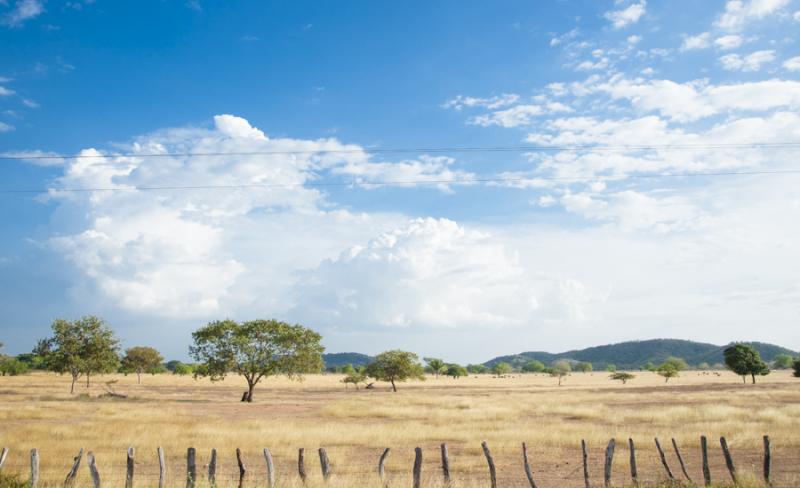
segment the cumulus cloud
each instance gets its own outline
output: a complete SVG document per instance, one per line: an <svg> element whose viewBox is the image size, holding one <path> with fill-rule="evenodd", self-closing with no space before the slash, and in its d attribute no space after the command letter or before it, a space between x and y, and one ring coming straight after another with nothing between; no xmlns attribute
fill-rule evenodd
<svg viewBox="0 0 800 488"><path fill-rule="evenodd" d="M514 104L521 98L516 94L507 93L500 95L484 98L472 97L459 95L441 105L444 108L451 108L457 110L461 110L464 108L482 107L480 108L495 109Z"/></svg>
<svg viewBox="0 0 800 488"><path fill-rule="evenodd" d="M741 56L737 54L731 54L720 57L720 61L724 69L732 71L759 71L763 65L771 62L775 60L775 52L770 50L757 51L745 56Z"/></svg>
<svg viewBox="0 0 800 488"><path fill-rule="evenodd" d="M742 37L738 35L731 34L722 36L714 40L714 43L719 49L726 50L734 49L742 45L743 41Z"/></svg>
<svg viewBox="0 0 800 488"><path fill-rule="evenodd" d="M730 0L726 3L724 12L715 22L715 26L727 30L738 30L745 26L748 22L755 20L759 20L776 13L788 5L790 0Z"/></svg>
<svg viewBox="0 0 800 488"><path fill-rule="evenodd" d="M796 71L800 71L800 56L799 56L784 60L783 66L786 70L795 72Z"/></svg>
<svg viewBox="0 0 800 488"><path fill-rule="evenodd" d="M13 126L6 123L0 121L0 133L4 132L8 132L14 130L14 128Z"/></svg>
<svg viewBox="0 0 800 488"><path fill-rule="evenodd" d="M709 32L705 32L695 36L689 36L684 39L680 49L684 51L708 48L710 46L711 36Z"/></svg>
<svg viewBox="0 0 800 488"><path fill-rule="evenodd" d="M17 0L12 9L3 16L0 22L6 26L15 27L21 26L26 21L36 17L44 12L44 7L42 1L38 0Z"/></svg>
<svg viewBox="0 0 800 488"><path fill-rule="evenodd" d="M641 0L631 4L624 9L608 11L604 15L605 18L611 22L614 29L620 29L639 21L646 11L646 4L645 0Z"/></svg>

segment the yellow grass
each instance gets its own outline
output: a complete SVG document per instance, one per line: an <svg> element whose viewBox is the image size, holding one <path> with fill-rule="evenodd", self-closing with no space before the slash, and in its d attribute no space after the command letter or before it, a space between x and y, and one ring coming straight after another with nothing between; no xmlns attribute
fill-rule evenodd
<svg viewBox="0 0 800 488"><path fill-rule="evenodd" d="M393 449L386 466L392 486L409 486L414 447L424 448L424 486L440 486L439 443L448 442L455 487L487 486L488 476L480 442L487 440L497 463L500 486L526 486L521 464L521 442L527 442L539 487L583 486L580 441L585 438L590 448L592 483L602 484L603 450L611 437L618 439L613 479L616 486L630 486L627 439L636 441L640 478L654 484L666 480L652 440L659 436L675 476L683 477L669 439L676 438L694 481L701 480L699 435L708 435L713 478L718 482L729 480L719 448L719 435L727 438L743 481L746 486L759 486L762 435L770 434L773 444L774 486L800 486L800 381L783 372L775 372L753 387L731 374L687 372L667 384L656 374L644 372L624 386L608 379L608 373L571 374L560 388L546 375L519 375L508 377L429 378L426 382L401 384L397 394L381 383L376 390L346 390L338 375L314 375L299 383L274 377L259 384L253 405L238 402L246 384L235 376L221 383L169 375L145 376L137 386L135 376L109 376L94 379L91 388L76 387L76 395L70 395L68 378L45 374L0 378L0 446L8 446L11 453L3 470L26 478L31 447L40 450L43 483L60 486L79 448L94 451L105 486L122 486L127 446L136 447L136 487L153 486L157 481L156 446L163 446L168 456L170 486L184 486L186 448L197 447L201 487L211 448L218 449L220 485L234 484L238 476L234 450L241 447L249 470L249 486L264 486L263 447L272 450L280 486L297 486L297 448L305 447L309 487L322 483L316 448L326 446L335 474L329 486L381 486L375 473L378 457L385 447ZM115 391L129 395L128 399L101 398L103 381L116 380ZM80 468L79 487L89 484L87 469Z"/></svg>

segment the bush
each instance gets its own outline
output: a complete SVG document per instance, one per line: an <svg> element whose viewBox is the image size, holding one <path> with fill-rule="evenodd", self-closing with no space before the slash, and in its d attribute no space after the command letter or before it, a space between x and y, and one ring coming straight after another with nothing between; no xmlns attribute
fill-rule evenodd
<svg viewBox="0 0 800 488"><path fill-rule="evenodd" d="M545 371L546 367L541 361L536 360L532 360L522 365L522 372L531 372L536 373Z"/></svg>
<svg viewBox="0 0 800 488"><path fill-rule="evenodd" d="M5 376L15 376L23 374L27 372L28 368L27 364L24 363L15 358L7 356L3 356L5 357L0 357L0 375Z"/></svg>
<svg viewBox="0 0 800 488"><path fill-rule="evenodd" d="M193 374L194 370L192 365L181 363L176 365L173 371L173 375L174 374L182 376L189 375Z"/></svg>

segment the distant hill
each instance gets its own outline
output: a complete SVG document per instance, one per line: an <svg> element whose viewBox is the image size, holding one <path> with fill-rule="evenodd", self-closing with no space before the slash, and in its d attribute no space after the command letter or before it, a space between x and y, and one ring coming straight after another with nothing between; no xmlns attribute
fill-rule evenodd
<svg viewBox="0 0 800 488"><path fill-rule="evenodd" d="M340 367L349 364L356 366L369 364L373 359L373 357L368 355L357 353L350 352L346 353L333 353L323 354L323 358L326 368L333 367Z"/></svg>
<svg viewBox="0 0 800 488"><path fill-rule="evenodd" d="M593 364L595 370L604 369L610 363L621 369L637 369L650 362L658 364L670 356L681 357L693 367L704 362L710 365L724 362L723 351L728 345L723 346L677 339L656 339L650 340L625 342L557 353L533 351L507 356L498 357L484 363L489 367L501 362L506 362L517 368L532 360L538 360L546 364L561 359L589 362ZM775 345L757 342L747 342L757 349L765 361L772 361L777 354L798 355L794 351Z"/></svg>

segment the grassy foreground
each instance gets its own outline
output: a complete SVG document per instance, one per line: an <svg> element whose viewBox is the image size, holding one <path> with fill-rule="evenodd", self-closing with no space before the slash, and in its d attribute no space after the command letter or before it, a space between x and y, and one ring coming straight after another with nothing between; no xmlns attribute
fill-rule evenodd
<svg viewBox="0 0 800 488"><path fill-rule="evenodd" d="M528 486L522 467L521 442L527 441L535 478L539 487L583 487L580 441L585 438L590 448L590 468L593 485L602 486L604 450L610 438L617 438L613 485L630 486L627 439L636 441L639 479L652 487L666 480L652 438L659 437L675 476L684 478L669 439L676 438L692 478L701 481L699 435L708 435L713 480L724 485L729 479L717 439L727 437L743 486L760 486L762 435L770 434L773 446L773 486L800 487L800 381L779 370L754 385L745 385L731 373L686 372L668 384L654 373L642 372L625 386L608 379L608 373L572 373L560 388L549 376L528 374L505 377L429 378L427 382L402 384L397 394L381 383L376 390L345 390L338 375L314 375L299 383L273 377L258 386L253 405L238 402L246 384L235 376L221 383L167 375L145 376L137 386L135 375L95 378L90 388L81 385L71 397L68 378L42 373L25 376L0 378L0 447L11 448L3 473L27 478L30 448L40 450L42 484L60 486L80 448L94 451L105 486L124 486L126 448L136 447L136 487L155 486L159 475L155 449L161 445L167 454L169 486L184 486L186 448L197 448L200 486L205 486L205 468L211 448L218 449L218 485L236 485L238 474L234 450L241 447L248 470L248 486L265 486L263 447L269 447L274 456L279 486L300 486L297 476L297 448L305 447L309 486L322 485L316 448L326 447L335 472L329 486L381 486L376 472L378 458L386 446L392 449L386 465L390 486L409 486L415 446L424 448L423 486L441 486L439 443L448 442L453 486L488 486L488 472L480 443L486 439L497 464L499 486ZM103 381L116 380L115 391L130 396L126 399L101 398ZM85 459L78 480L78 486L90 485Z"/></svg>

